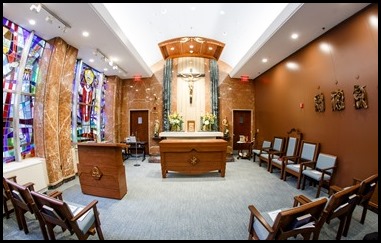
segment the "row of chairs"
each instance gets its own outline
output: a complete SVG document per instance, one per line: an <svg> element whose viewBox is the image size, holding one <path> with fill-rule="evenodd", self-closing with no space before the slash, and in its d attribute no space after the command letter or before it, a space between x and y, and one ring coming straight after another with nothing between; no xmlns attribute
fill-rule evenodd
<svg viewBox="0 0 381 243"><path fill-rule="evenodd" d="M337 156L325 153L319 153L319 148L320 144L317 142L302 140L302 133L296 129L291 129L288 133L288 137L274 137L273 142L268 141L264 141L261 148L257 150L253 150L254 155L253 160L255 160L258 155L260 167L263 163L267 163L267 170L271 173L277 168L280 172L280 179L286 181L288 176L292 175L297 178L297 189L304 188L307 179L311 182L318 184L318 187L316 197L319 197L321 189L325 186L329 188L332 179L336 170L337 165Z"/></svg>
<svg viewBox="0 0 381 243"><path fill-rule="evenodd" d="M280 240L301 235L304 240L310 240L312 235L312 240L318 240L321 229L325 223L329 224L331 220L338 218L340 222L336 236L336 240L340 240L342 236L347 236L353 212L357 204L364 207L360 223L364 224L366 213L370 199L375 189L378 179L378 173L361 181L355 179L353 185L344 188L340 188L336 186L331 186L330 194L333 193L328 199L324 197L312 200L303 195L294 196L294 204L292 208L285 209L268 212L262 214L256 209L254 205L249 205L250 215L249 225L248 229L249 233L249 240L256 240L275 239ZM269 215L275 215L272 217Z"/></svg>
<svg viewBox="0 0 381 243"><path fill-rule="evenodd" d="M97 206L98 201L94 200L86 206L76 204L63 201L62 193L58 191L53 191L47 194L41 193L34 191L34 183L29 183L22 185L17 182L16 177L6 178L3 177L3 205L6 218L10 217L11 210L8 206L8 201L11 201L18 225L20 230L24 230L25 234L29 233L26 221L25 215L28 211L35 216L39 223L44 240L55 240L54 228L57 226L61 227L63 231L68 230L71 234L75 234L81 240L85 240L91 235L98 234L99 239L104 240Z"/></svg>

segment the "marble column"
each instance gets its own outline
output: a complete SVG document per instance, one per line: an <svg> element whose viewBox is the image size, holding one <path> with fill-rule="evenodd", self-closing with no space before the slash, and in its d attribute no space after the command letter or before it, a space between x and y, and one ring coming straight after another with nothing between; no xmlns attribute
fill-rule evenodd
<svg viewBox="0 0 381 243"><path fill-rule="evenodd" d="M78 53L77 49L69 45L62 38L54 38L48 42L46 51L43 60L40 84L38 86L39 89L36 96L37 109L35 110L36 124L36 146L37 156L44 156L46 160L46 165L49 183L50 186L54 186L66 178L71 177L75 175L73 160L71 152L71 116L72 90L74 75L74 69Z"/></svg>

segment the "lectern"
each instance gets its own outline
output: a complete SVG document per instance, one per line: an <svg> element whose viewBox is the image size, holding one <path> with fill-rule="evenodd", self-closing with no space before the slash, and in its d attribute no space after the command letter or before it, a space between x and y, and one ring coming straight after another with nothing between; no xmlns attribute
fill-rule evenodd
<svg viewBox="0 0 381 243"><path fill-rule="evenodd" d="M122 149L126 147L126 144L116 143L103 143L88 142L84 143L78 143L78 153L79 159L78 168L78 172L82 193L103 197L119 199L122 199L127 192L127 185L125 172L125 168L122 157Z"/></svg>

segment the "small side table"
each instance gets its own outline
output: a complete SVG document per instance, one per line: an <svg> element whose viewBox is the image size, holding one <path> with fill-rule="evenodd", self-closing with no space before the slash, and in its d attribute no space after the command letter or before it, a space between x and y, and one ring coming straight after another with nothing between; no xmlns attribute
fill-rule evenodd
<svg viewBox="0 0 381 243"><path fill-rule="evenodd" d="M126 143L129 145L128 150L128 155L130 156L134 155L137 156L137 154L141 154L143 156L142 161L146 160L145 159L145 145L148 143L144 141L139 141L135 143Z"/></svg>
<svg viewBox="0 0 381 243"><path fill-rule="evenodd" d="M237 159L243 158L241 159L246 159L250 160L252 155L252 142L246 141L248 142L237 141L237 145L238 143L240 148L238 151L238 155Z"/></svg>

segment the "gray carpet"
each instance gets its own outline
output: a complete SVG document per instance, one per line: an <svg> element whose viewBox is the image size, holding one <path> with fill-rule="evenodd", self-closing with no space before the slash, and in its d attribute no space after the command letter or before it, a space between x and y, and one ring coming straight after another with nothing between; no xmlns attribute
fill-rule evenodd
<svg viewBox="0 0 381 243"><path fill-rule="evenodd" d="M264 167L259 167L257 162L239 159L227 165L225 178L220 177L218 172L201 175L188 176L170 172L164 180L161 176L161 169L159 163L148 163L147 159L143 162L129 159L125 161L128 192L122 200L109 199L82 194L79 184L77 179L63 185L59 189L63 191L63 196L65 200L85 205L94 199L99 200L98 205L104 238L112 240L246 240L248 236L247 230L249 218L248 205L253 204L262 212L293 206L293 196L302 194L314 199L316 188L309 187L302 191L295 188L296 180L291 178L286 182L279 180L279 172L269 173ZM3 240L43 239L37 221L29 214L27 221L30 232L27 236L18 229L15 214L9 219L3 218ZM342 240L361 240L367 233L378 231L378 215L368 210L365 225L359 223L362 207L357 207L354 213L348 237L342 237ZM320 235L319 240L334 240L337 232L339 222L336 218L329 225L325 224ZM67 232L62 233L57 227L57 239L78 239ZM98 240L97 235L90 236L90 240ZM328 196L324 191L320 196ZM136 162L142 166L136 167Z"/></svg>

